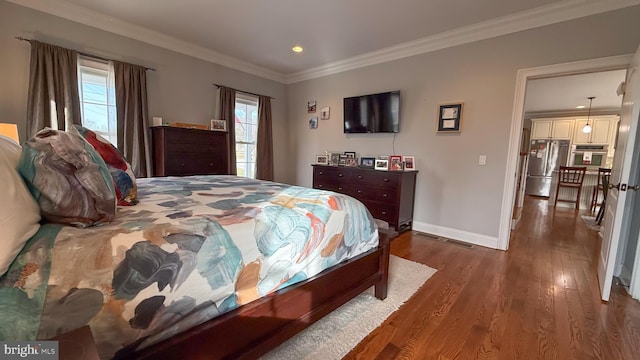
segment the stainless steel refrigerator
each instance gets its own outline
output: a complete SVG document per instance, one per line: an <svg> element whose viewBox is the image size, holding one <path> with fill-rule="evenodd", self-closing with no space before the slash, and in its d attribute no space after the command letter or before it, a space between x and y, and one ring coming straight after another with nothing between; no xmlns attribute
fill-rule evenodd
<svg viewBox="0 0 640 360"><path fill-rule="evenodd" d="M531 140L530 143L528 169L525 193L531 195L549 197L551 188L551 182L553 171L557 171L561 165L566 167L570 149L570 140Z"/></svg>

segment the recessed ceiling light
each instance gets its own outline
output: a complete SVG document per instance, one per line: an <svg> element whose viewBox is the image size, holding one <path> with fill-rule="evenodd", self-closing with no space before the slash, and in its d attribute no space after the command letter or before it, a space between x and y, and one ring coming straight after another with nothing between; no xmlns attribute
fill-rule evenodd
<svg viewBox="0 0 640 360"><path fill-rule="evenodd" d="M300 46L294 46L292 49L293 52L299 53L303 51L303 48Z"/></svg>
<svg viewBox="0 0 640 360"><path fill-rule="evenodd" d="M584 105L580 105L575 107L578 109L582 109L586 107Z"/></svg>

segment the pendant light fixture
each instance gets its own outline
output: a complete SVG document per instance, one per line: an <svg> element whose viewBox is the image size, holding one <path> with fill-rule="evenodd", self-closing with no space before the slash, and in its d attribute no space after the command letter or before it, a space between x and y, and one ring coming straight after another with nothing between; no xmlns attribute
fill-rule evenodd
<svg viewBox="0 0 640 360"><path fill-rule="evenodd" d="M590 101L588 113L587 121L586 125L582 128L583 133L591 133L592 129L592 128L589 122L590 120L590 114L591 110L592 102L595 97L591 96L592 97L588 97L588 98Z"/></svg>

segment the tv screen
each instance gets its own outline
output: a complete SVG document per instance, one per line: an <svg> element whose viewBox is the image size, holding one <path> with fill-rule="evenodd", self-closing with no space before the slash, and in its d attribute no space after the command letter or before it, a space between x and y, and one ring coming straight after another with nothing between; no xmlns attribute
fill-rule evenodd
<svg viewBox="0 0 640 360"><path fill-rule="evenodd" d="M383 93L344 98L344 133L378 133L382 132L393 133L399 132L399 121L400 91L392 91Z"/></svg>

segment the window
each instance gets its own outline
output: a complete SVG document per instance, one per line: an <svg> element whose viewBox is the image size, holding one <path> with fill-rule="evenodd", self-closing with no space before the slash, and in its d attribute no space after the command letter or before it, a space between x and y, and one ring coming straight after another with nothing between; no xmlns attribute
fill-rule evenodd
<svg viewBox="0 0 640 360"><path fill-rule="evenodd" d="M78 61L79 85L79 91L81 106L82 125L87 128L92 130L111 142L112 144L117 145L117 119L115 96L115 88L113 72L113 67L111 62L102 61L85 57L79 57Z"/></svg>
<svg viewBox="0 0 640 360"><path fill-rule="evenodd" d="M235 110L235 131L236 157L237 175L250 178L255 178L256 155L257 155L256 145L258 126L258 98L250 95L237 93L236 97Z"/></svg>

